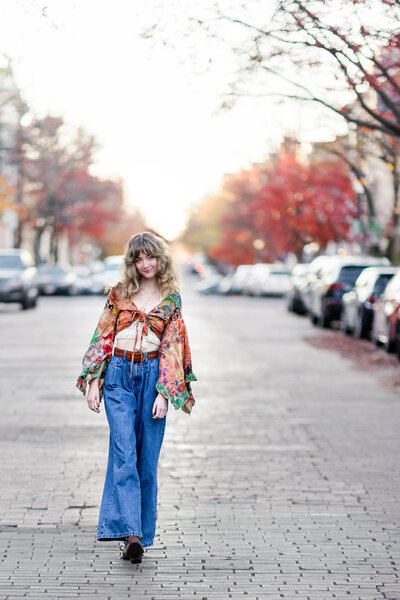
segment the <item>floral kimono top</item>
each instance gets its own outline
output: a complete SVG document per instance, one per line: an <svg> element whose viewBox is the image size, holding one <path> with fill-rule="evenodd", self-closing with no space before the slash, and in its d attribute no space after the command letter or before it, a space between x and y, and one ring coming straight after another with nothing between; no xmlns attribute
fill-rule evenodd
<svg viewBox="0 0 400 600"><path fill-rule="evenodd" d="M159 378L155 388L178 409L190 414L195 402L191 389L191 382L198 380L192 371L191 356L187 332L181 312L182 302L179 292L174 292L164 299L151 311L147 313L140 311L134 303L121 298L121 288L119 283L110 290L103 310L87 351L83 359L83 369L77 381L77 387L85 395L87 383L100 375L99 381L100 401L103 396L103 383L107 367L112 355L115 336L118 332L130 325L134 320L138 319L143 322L142 335L147 335L149 327L160 339L159 358Z"/></svg>

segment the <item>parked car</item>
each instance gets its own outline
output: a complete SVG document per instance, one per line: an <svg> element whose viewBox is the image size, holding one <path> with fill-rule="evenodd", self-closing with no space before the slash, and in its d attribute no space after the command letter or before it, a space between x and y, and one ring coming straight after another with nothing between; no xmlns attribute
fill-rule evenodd
<svg viewBox="0 0 400 600"><path fill-rule="evenodd" d="M354 333L356 337L363 338L368 337L371 331L374 313L373 306L385 289L388 283L399 270L394 267L367 267L361 273L357 279L352 290L343 295L343 305L341 315L341 328L344 333Z"/></svg>
<svg viewBox="0 0 400 600"><path fill-rule="evenodd" d="M218 293L223 295L227 295L231 293L231 288L234 275L232 274L227 274L222 277L222 278L219 284L218 289Z"/></svg>
<svg viewBox="0 0 400 600"><path fill-rule="evenodd" d="M309 265L307 273L305 276L304 284L301 288L301 298L304 305L308 313L312 318L312 287L314 283L320 276L323 267L330 261L334 260L335 256L333 255L320 255L313 259Z"/></svg>
<svg viewBox="0 0 400 600"><path fill-rule="evenodd" d="M77 277L73 271L71 266L67 264L42 264L38 266L38 280L40 293L43 295L54 295L58 294L71 295L75 295L78 293L78 289L76 281Z"/></svg>
<svg viewBox="0 0 400 600"><path fill-rule="evenodd" d="M254 265L245 281L244 289L244 293L255 296L283 296L287 293L289 288L290 271L283 263L258 263Z"/></svg>
<svg viewBox="0 0 400 600"><path fill-rule="evenodd" d="M400 315L399 311L400 303L400 270L389 282L380 297L374 305L374 314L371 337L373 342L377 345L383 344L385 348L388 352L392 352L397 349L400 352L398 345L400 334Z"/></svg>
<svg viewBox="0 0 400 600"><path fill-rule="evenodd" d="M22 309L26 309L36 307L37 299L39 293L37 279L37 270L33 259L30 253L25 250L17 249L0 249L0 302L10 303L15 302L21 304Z"/></svg>
<svg viewBox="0 0 400 600"><path fill-rule="evenodd" d="M229 294L241 294L246 293L248 282L254 265L239 265L236 270L232 278L230 285Z"/></svg>
<svg viewBox="0 0 400 600"><path fill-rule="evenodd" d="M90 269L87 265L81 264L73 267L72 269L76 276L76 280L75 282L78 294L83 295L87 295L92 294L92 287L93 283L92 276Z"/></svg>
<svg viewBox="0 0 400 600"><path fill-rule="evenodd" d="M362 270L369 266L389 266L390 264L387 258L376 258L368 256L333 256L322 265L310 287L310 316L313 323L322 325L324 327L330 327L333 320L340 320L342 307L342 298L344 294L352 289L356 281Z"/></svg>
<svg viewBox="0 0 400 600"><path fill-rule="evenodd" d="M288 301L288 310L300 314L305 314L307 310L304 300L304 289L306 285L307 276L310 268L310 263L298 263L293 268L290 275L289 288L287 293Z"/></svg>
<svg viewBox="0 0 400 600"><path fill-rule="evenodd" d="M219 293L219 289L223 276L219 274L213 274L201 280L196 283L195 288L199 293L204 294L208 294Z"/></svg>
<svg viewBox="0 0 400 600"><path fill-rule="evenodd" d="M107 257L104 261L104 270L97 273L93 276L92 290L94 294L103 294L107 286L111 286L115 284L120 278L121 272L120 270L123 263L123 255L114 255Z"/></svg>

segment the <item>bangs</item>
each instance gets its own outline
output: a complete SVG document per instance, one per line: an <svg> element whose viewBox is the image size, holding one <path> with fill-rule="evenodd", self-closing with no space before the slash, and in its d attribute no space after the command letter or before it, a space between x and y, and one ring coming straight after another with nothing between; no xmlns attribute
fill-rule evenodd
<svg viewBox="0 0 400 600"><path fill-rule="evenodd" d="M133 259L136 259L139 255L142 250L146 255L151 255L159 258L163 254L162 247L154 241L150 239L146 236L142 236L142 239L137 239L134 246L133 255Z"/></svg>

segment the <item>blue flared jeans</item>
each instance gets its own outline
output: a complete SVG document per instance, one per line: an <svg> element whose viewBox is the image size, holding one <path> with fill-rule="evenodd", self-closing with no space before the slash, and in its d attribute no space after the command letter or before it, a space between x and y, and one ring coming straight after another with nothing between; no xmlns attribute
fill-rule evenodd
<svg viewBox="0 0 400 600"><path fill-rule="evenodd" d="M159 358L148 359L145 353L143 363L134 362L131 374L131 362L125 358L113 356L108 366L103 386L105 408L110 430L108 463L98 523L97 539L102 541L113 540L123 540L130 535L140 536L143 547L152 546L155 532L157 507L157 467L166 424L166 417L161 419L152 417L152 408L157 395L156 386L159 373Z"/></svg>

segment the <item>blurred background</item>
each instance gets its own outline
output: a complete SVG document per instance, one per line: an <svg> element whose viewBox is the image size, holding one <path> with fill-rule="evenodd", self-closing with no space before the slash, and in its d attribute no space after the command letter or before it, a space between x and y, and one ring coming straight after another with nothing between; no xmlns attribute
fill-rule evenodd
<svg viewBox="0 0 400 600"><path fill-rule="evenodd" d="M124 246L131 235L142 230L154 231L168 240L178 261L200 294L283 296L290 311L308 315L313 323L365 336L400 354L399 295L396 277L400 260L399 154L400 116L399 3L387 0L343 2L325 0L250 2L171 3L136 6L121 0L112 5L102 1L44 3L38 0L21 0L4 4L1 23L0 102L0 300L27 309L37 306L39 295L98 295L117 278Z"/></svg>

